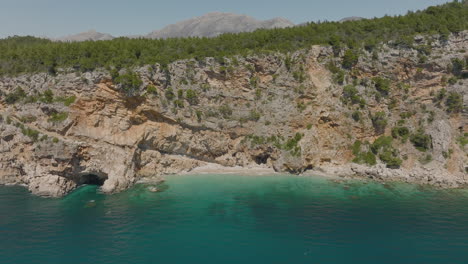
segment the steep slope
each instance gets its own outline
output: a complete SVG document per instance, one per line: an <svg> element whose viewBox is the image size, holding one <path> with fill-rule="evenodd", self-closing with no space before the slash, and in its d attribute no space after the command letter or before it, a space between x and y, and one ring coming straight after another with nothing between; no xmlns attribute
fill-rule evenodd
<svg viewBox="0 0 468 264"><path fill-rule="evenodd" d="M468 125L466 116L468 85L466 62L467 56L468 30L442 39L437 36L415 37L413 47L398 46L391 42L380 45L371 52L363 49L359 58L348 68L344 67L349 53L347 49L338 50L328 46L317 46L287 54L276 54L229 57L220 61L213 58L177 61L165 66L157 64L125 70L109 72L103 69L85 73L70 71L53 75L42 73L0 78L0 89L3 93L0 111L0 184L25 184L36 195L62 196L84 183L103 183L102 190L109 193L124 190L139 180L158 181L162 175L184 172L209 164L225 166L260 167L282 172L319 174L323 173L346 177L362 176L385 181L408 181L444 187L457 187L467 184Z"/></svg>
<svg viewBox="0 0 468 264"><path fill-rule="evenodd" d="M260 21L248 16L229 13L213 12L215 13L209 13L203 16L190 19L167 26L160 30L154 31L147 35L146 37L155 39L156 38L187 37L214 37L224 33L229 33L250 32L260 28L264 28L268 29L273 28L281 28L293 26L295 25L291 22L282 18L277 18L264 21Z"/></svg>

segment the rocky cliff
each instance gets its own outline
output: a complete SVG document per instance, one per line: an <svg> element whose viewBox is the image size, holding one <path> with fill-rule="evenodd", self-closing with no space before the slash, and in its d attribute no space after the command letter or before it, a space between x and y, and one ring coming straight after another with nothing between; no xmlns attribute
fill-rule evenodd
<svg viewBox="0 0 468 264"><path fill-rule="evenodd" d="M136 76L139 81L130 84L117 77L114 71L104 70L82 73L62 69L55 75L42 73L0 78L2 101L0 108L0 184L24 184L36 195L63 196L78 186L87 183L101 184L104 192L117 192L126 189L139 180L158 180L162 175L179 173L209 164L249 167L256 166L292 173L325 173L346 176L357 175L385 180L399 180L431 184L444 187L456 187L467 183L467 92L468 82L463 64L467 57L468 31L442 41L435 37L416 37L414 47L406 48L388 42L370 52L365 50L348 65L350 54L344 50L316 46L290 54L273 54L231 58L178 61L167 66L149 65L129 70L119 70L118 76Z"/></svg>

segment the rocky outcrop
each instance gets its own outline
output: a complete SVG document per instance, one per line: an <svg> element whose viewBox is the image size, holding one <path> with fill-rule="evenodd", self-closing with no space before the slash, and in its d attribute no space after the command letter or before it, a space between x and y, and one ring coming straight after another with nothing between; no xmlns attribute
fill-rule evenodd
<svg viewBox="0 0 468 264"><path fill-rule="evenodd" d="M331 47L316 46L289 54L275 54L228 58L218 61L212 58L175 62L166 67L150 65L133 69L143 84L129 93L129 88L113 81L110 73L105 70L83 73L62 69L54 76L43 73L0 78L2 101L0 108L0 184L24 184L35 194L60 197L83 184L100 184L104 192L110 193L125 190L138 181L158 181L163 175L181 173L212 164L227 167L250 167L272 168L281 172L361 176L388 181L395 180L432 184L443 187L457 187L466 184L467 145L460 143L467 130L466 112L452 111L447 103L448 95L457 94L466 102L468 81L451 73L452 58L465 58L468 34L464 32L444 42L431 37L418 37L414 48L402 48L389 43L372 52L363 51L353 70L341 70L344 50L337 56ZM395 137L384 153L371 144L380 136ZM360 152L374 157L377 165L367 165L357 158ZM383 91L375 77L388 80L389 91ZM420 48L424 46L432 51L423 58ZM363 144L358 152L354 147L358 141ZM421 138L411 141L410 136L421 134ZM393 128L405 128L400 136ZM375 119L379 111L384 119ZM422 153L418 140L425 145ZM400 159L401 164L395 166L395 159Z"/></svg>

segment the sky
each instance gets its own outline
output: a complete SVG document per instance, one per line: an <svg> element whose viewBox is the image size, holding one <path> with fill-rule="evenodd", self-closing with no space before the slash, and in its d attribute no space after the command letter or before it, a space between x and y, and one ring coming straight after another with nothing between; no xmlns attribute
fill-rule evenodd
<svg viewBox="0 0 468 264"><path fill-rule="evenodd" d="M447 0L280 0L257 1L251 0L136 0L0 0L0 38L15 35L31 35L45 37L57 37L87 31L92 29L117 36L146 34L152 31L173 23L212 12L228 12L247 15L263 20L278 17L283 17L297 24L310 21L326 20L330 21L352 16L356 16L368 18L392 15L404 14L409 10L417 10L447 2Z"/></svg>

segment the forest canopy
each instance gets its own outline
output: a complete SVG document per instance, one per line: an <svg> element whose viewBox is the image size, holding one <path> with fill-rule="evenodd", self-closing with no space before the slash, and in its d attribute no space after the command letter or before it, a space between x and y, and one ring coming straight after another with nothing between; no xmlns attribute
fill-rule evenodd
<svg viewBox="0 0 468 264"><path fill-rule="evenodd" d="M67 43L63 42L55 42L30 36L24 37L15 36L0 40L0 75L15 75L23 73L40 72L48 72L54 75L59 68L72 68L77 71L91 71L99 67L116 68L122 68L159 63L163 66L180 59L193 59L202 60L207 57L214 57L219 59L226 56L241 55L275 52L289 52L319 44L326 45L331 45L338 49L343 47L372 49L380 42L395 40L396 45L404 45L411 46L414 35L423 34L439 34L440 38L445 39L451 34L468 29L468 0L450 2L443 5L430 7L423 11L409 12L405 15L344 22L323 22L311 23L301 26L280 29L258 30L250 33L224 34L214 38L135 39L119 38L107 41L91 41Z"/></svg>

